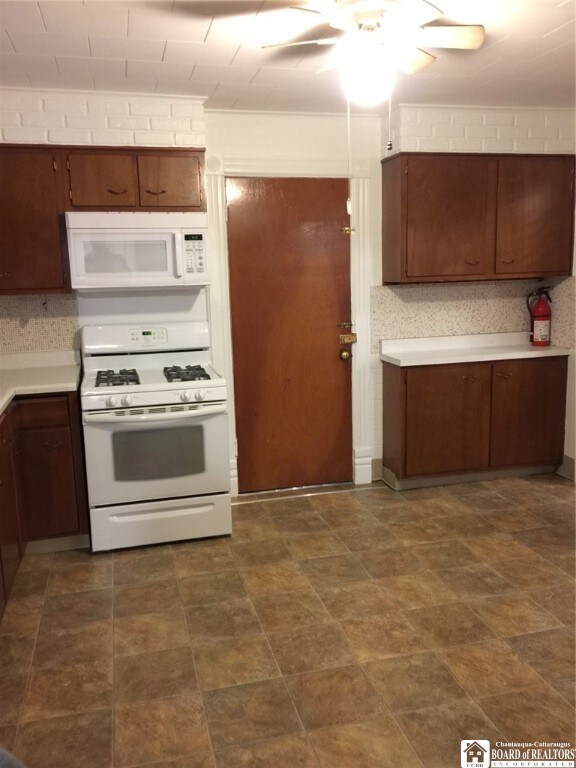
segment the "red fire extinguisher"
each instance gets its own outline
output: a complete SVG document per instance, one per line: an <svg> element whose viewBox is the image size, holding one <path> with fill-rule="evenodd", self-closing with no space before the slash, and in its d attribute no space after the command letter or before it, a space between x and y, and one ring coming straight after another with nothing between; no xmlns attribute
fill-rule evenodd
<svg viewBox="0 0 576 768"><path fill-rule="evenodd" d="M551 305L552 300L549 293L550 287L543 287L535 290L527 296L527 306L531 318L530 341L533 346L548 346L551 342Z"/></svg>

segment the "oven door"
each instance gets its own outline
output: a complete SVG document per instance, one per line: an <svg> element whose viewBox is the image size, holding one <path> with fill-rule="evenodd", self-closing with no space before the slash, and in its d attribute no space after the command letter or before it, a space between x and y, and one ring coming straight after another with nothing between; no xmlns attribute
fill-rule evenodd
<svg viewBox="0 0 576 768"><path fill-rule="evenodd" d="M119 410L84 413L83 417L89 501L91 507L140 501L177 498L229 491L228 422L225 403Z"/></svg>

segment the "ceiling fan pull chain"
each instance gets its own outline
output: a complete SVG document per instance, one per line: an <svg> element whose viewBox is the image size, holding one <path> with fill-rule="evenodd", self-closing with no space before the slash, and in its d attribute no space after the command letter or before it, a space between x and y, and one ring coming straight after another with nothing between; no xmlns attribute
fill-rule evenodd
<svg viewBox="0 0 576 768"><path fill-rule="evenodd" d="M387 151L391 151L393 148L392 138L391 115L391 108L392 94L391 92L388 101L388 134Z"/></svg>
<svg viewBox="0 0 576 768"><path fill-rule="evenodd" d="M352 212L351 189L352 166L351 157L351 127L350 104L350 100L347 96L347 149L348 171L348 197L346 205L348 215L351 216Z"/></svg>

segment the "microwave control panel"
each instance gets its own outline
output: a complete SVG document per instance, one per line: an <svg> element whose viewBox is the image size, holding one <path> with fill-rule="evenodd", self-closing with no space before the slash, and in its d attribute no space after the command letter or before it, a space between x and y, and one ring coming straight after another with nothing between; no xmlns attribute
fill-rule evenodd
<svg viewBox="0 0 576 768"><path fill-rule="evenodd" d="M187 275L205 276L207 271L205 244L205 234L197 232L185 232L183 236L184 246L184 268Z"/></svg>

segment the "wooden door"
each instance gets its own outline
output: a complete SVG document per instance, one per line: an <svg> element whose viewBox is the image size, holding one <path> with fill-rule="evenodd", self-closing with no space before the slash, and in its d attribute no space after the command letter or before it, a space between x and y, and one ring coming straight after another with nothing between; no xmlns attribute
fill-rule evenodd
<svg viewBox="0 0 576 768"><path fill-rule="evenodd" d="M517 156L501 158L499 162L498 179L496 272L513 274L524 273L548 274L556 272L570 274L573 240L574 192L574 158L568 157Z"/></svg>
<svg viewBox="0 0 576 768"><path fill-rule="evenodd" d="M11 148L4 149L0 147L0 291L63 291L65 286L61 250L61 240L58 217L59 209L59 198L56 177L56 158L50 151L27 148L25 151Z"/></svg>
<svg viewBox="0 0 576 768"><path fill-rule="evenodd" d="M350 321L350 239L341 229L349 224L346 206L348 185L345 179L274 179L240 178L227 180L229 253L236 424L240 492L351 481L352 473L351 363L340 359L339 323Z"/></svg>
<svg viewBox="0 0 576 768"><path fill-rule="evenodd" d="M492 468L526 464L560 464L563 454L567 372L567 357L555 357L553 358L501 361L493 363L492 410L490 461Z"/></svg>
<svg viewBox="0 0 576 768"><path fill-rule="evenodd" d="M177 207L202 209L203 204L201 182L201 160L204 155L160 155L146 154L138 156L138 166L140 205L144 207Z"/></svg>
<svg viewBox="0 0 576 768"><path fill-rule="evenodd" d="M481 469L488 466L491 365L487 363L473 363L430 366L407 369L406 391L406 476L412 476Z"/></svg>
<svg viewBox="0 0 576 768"><path fill-rule="evenodd" d="M487 156L447 155L411 155L406 160L407 186L405 219L406 223L406 276L411 277L483 275L485 271L492 271L495 236L496 160Z"/></svg>
<svg viewBox="0 0 576 768"><path fill-rule="evenodd" d="M135 159L132 155L115 153L96 152L92 153L79 152L69 154L68 159L70 182L71 203L73 207L128 207L137 205L136 168Z"/></svg>

